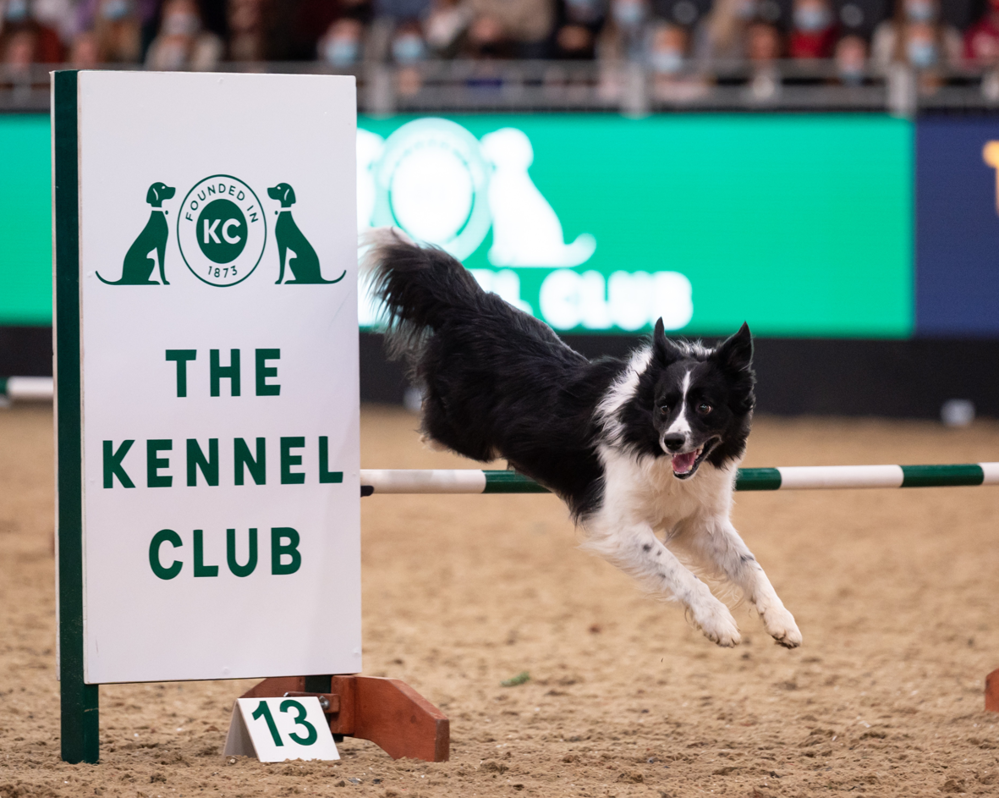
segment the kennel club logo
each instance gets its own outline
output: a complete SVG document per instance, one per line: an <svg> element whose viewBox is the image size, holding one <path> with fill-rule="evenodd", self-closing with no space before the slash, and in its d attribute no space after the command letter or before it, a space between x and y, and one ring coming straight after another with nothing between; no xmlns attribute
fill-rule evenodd
<svg viewBox="0 0 1000 798"><path fill-rule="evenodd" d="M242 282L255 271L263 258L268 236L266 211L256 193L245 181L231 175L217 174L202 179L187 192L179 208L176 229L178 248L185 264L198 279L213 286L226 287ZM155 181L147 189L146 202L152 207L147 222L125 254L119 280L110 280L98 273L98 278L107 285L168 285L167 247L170 231L166 218L170 211L162 203L174 197L177 188ZM282 182L267 188L267 196L279 205L273 211L278 217L274 227L278 258L274 265L278 284L331 284L339 282L346 276L346 269L334 279L324 279L318 254L293 217L292 207L296 202L295 191L289 183Z"/></svg>
<svg viewBox="0 0 1000 798"><path fill-rule="evenodd" d="M366 130L358 129L358 227L395 225L415 239L439 246L461 261L478 249L492 227L493 240L487 259L495 267L573 267L583 265L595 253L596 239L587 232L566 243L558 214L532 180L529 170L534 160L534 149L526 133L510 126L487 134L480 141L461 125L446 119L426 118L406 123L386 139Z"/></svg>
<svg viewBox="0 0 1000 798"><path fill-rule="evenodd" d="M213 175L202 180L189 190L182 203L177 224L177 239L182 258L192 273L203 281L216 286L230 286L243 281L255 270L263 255L267 237L265 214L255 192L243 180L227 175Z"/></svg>

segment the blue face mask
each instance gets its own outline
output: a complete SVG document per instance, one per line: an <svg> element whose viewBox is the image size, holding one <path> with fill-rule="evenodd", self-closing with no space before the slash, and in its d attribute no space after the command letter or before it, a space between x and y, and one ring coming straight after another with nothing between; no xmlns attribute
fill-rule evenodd
<svg viewBox="0 0 1000 798"><path fill-rule="evenodd" d="M854 66L842 66L838 68L838 75L841 83L847 86L858 86L862 84L864 79L864 69Z"/></svg>
<svg viewBox="0 0 1000 798"><path fill-rule="evenodd" d="M331 38L325 44L323 50L323 56L325 60L330 66L341 67L352 65L357 61L359 49L358 42L350 39L336 38Z"/></svg>
<svg viewBox="0 0 1000 798"><path fill-rule="evenodd" d="M907 52L909 60L912 66L921 69L925 69L932 66L936 63L937 59L936 47L933 42L924 40L913 40L908 43L907 48Z"/></svg>
<svg viewBox="0 0 1000 798"><path fill-rule="evenodd" d="M674 49L665 49L652 52L649 59L651 67L654 71L660 74L676 74L682 69L684 61L682 54L678 51Z"/></svg>
<svg viewBox="0 0 1000 798"><path fill-rule="evenodd" d="M6 7L4 14L5 18L8 22L17 23L24 21L29 16L28 0L10 0Z"/></svg>
<svg viewBox="0 0 1000 798"><path fill-rule="evenodd" d="M417 35L404 35L395 39L392 44L392 51L394 60L400 64L412 64L423 59L425 50L423 41Z"/></svg>
<svg viewBox="0 0 1000 798"><path fill-rule="evenodd" d="M625 28L634 28L640 25L644 16L644 10L641 3L630 0L625 0L622 2L613 3L612 10L615 21L621 26Z"/></svg>
<svg viewBox="0 0 1000 798"><path fill-rule="evenodd" d="M794 22L796 27L801 30L807 32L817 32L823 30L829 26L831 18L829 11L826 8L811 6L797 8L794 13Z"/></svg>
<svg viewBox="0 0 1000 798"><path fill-rule="evenodd" d="M128 0L109 0L109 2L104 3L101 8L101 15L106 19L112 21L117 21L126 17L129 13L130 9Z"/></svg>
<svg viewBox="0 0 1000 798"><path fill-rule="evenodd" d="M936 16L936 10L934 4L925 0L912 0L905 5L905 12L907 19L913 22L927 23L933 21Z"/></svg>

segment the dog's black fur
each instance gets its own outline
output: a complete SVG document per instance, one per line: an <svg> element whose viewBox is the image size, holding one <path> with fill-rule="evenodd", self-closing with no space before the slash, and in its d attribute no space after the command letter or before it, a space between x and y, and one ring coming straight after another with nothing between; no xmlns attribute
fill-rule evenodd
<svg viewBox="0 0 1000 798"><path fill-rule="evenodd" d="M439 248L415 246L394 236L386 236L369 257L373 290L388 308L390 352L407 357L413 379L423 392L423 434L458 453L481 462L504 457L514 468L540 482L564 499L577 519L588 516L602 503L605 473L597 448L608 441L608 424L598 411L628 367L630 361L606 357L591 361L564 344L546 324L516 309L495 294L484 292L461 264ZM690 371L694 399L712 406L710 414L691 418L692 433L706 442L703 458L718 469L739 460L743 455L754 403L754 376L750 366L752 345L747 325L715 350L666 339L661 320L653 333L651 365L640 373L635 392L614 411L621 426L620 445L635 455L661 458L673 455L661 443L669 423L676 419L680 375Z"/></svg>

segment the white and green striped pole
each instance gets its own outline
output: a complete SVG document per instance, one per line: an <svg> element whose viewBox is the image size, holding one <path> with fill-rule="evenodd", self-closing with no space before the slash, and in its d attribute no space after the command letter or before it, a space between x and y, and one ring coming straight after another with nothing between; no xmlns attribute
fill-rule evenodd
<svg viewBox="0 0 1000 798"><path fill-rule="evenodd" d="M880 488L903 488L993 485L1000 484L1000 462L970 464L827 466L762 468L739 469L736 485L737 491ZM385 494L486 494L509 493L548 493L547 489L524 475L508 470L361 470L362 495Z"/></svg>

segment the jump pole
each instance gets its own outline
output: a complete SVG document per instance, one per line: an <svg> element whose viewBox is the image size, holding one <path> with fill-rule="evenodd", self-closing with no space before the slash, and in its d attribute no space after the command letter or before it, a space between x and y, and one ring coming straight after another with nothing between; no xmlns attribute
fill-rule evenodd
<svg viewBox="0 0 1000 798"><path fill-rule="evenodd" d="M1000 462L968 464L805 466L739 469L735 487L736 491L755 491L832 489L944 487L992 485L1000 484ZM510 470L369 470L361 469L361 496L389 494L483 494L548 493L548 489L523 474Z"/></svg>

